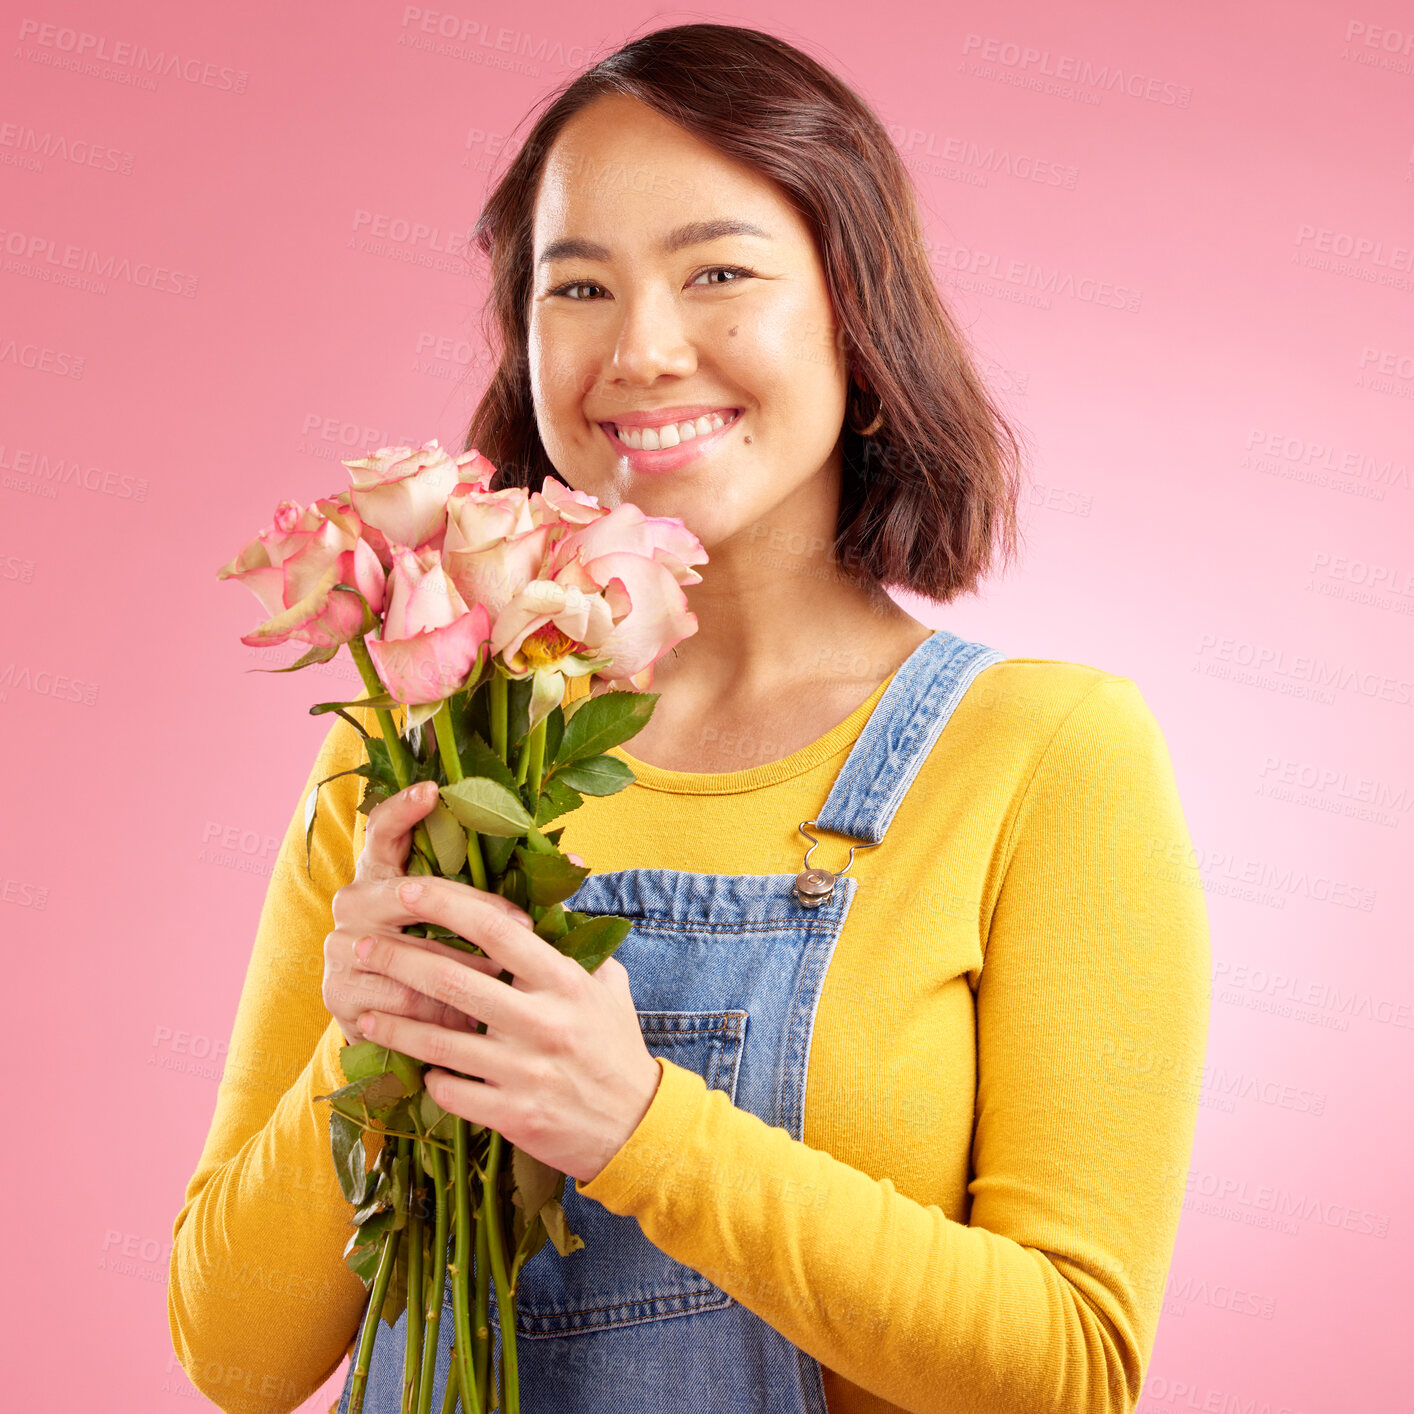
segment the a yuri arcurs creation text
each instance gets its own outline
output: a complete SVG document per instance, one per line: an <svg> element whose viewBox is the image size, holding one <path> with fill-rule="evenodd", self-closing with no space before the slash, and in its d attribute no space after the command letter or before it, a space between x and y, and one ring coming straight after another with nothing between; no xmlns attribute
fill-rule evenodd
<svg viewBox="0 0 1414 1414"><path fill-rule="evenodd" d="M368 692L357 701L316 704L312 713L339 712L364 738L362 812L421 779L436 782L441 800L415 831L408 873L433 873L505 896L529 914L538 937L593 972L628 934L628 919L574 912L562 906L590 871L561 854L551 822L591 795L610 795L633 781L631 770L607 751L645 726L657 697L649 688L657 659L698 627L682 588L700 582L705 549L678 518L650 517L628 502L611 509L547 476L540 491L488 489L496 468L474 450L453 458L433 439L419 449L389 446L350 462L351 487L306 506L282 501L272 523L217 572L252 589L270 617L240 641L255 646L302 642L308 650L283 672L326 661L347 645ZM350 1414L360 1413L379 1316L392 1327L407 1310L403 1411L429 1414L444 1290L450 1278L454 1321L451 1384L465 1414L518 1410L514 1313L517 1274L548 1238L563 1258L584 1245L567 1227L559 1199L566 1176L504 1142L501 1135L441 1109L422 1085L425 1063L369 1041L341 1049L346 1085L330 1094L332 1158L355 1226L344 1256L371 1291L354 1354ZM502 1332L500 1368L491 1372L488 1310L493 1281ZM434 923L404 929L483 956L482 949ZM590 692L564 707L565 678L592 674ZM309 846L324 780L311 793L304 818ZM373 710L382 736L367 733L349 708ZM381 1147L370 1168L363 1133L378 1135ZM406 709L401 731L391 713Z"/></svg>

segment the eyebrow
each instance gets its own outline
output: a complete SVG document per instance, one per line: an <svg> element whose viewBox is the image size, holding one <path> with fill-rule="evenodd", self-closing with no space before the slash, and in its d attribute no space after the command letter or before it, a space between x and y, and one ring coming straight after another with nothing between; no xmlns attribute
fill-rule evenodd
<svg viewBox="0 0 1414 1414"><path fill-rule="evenodd" d="M774 238L768 232L748 221L730 218L717 218L689 222L670 231L659 245L662 253L671 254L687 246L704 243L731 235L742 235L769 240ZM566 259L581 259L607 261L611 258L610 250L598 243L580 238L568 237L551 242L541 254L537 264Z"/></svg>

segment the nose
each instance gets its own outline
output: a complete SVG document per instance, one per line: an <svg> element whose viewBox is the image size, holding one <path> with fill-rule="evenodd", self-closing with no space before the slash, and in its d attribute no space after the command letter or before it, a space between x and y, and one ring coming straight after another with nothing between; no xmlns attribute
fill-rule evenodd
<svg viewBox="0 0 1414 1414"><path fill-rule="evenodd" d="M661 376L687 377L696 368L696 350L681 310L668 292L645 291L626 297L621 303L622 314L608 371L611 383L636 387L650 386Z"/></svg>

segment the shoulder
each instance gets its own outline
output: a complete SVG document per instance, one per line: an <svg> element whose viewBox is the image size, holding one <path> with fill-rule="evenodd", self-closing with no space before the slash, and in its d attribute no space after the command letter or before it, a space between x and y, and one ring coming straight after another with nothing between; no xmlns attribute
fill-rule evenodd
<svg viewBox="0 0 1414 1414"><path fill-rule="evenodd" d="M1091 664L1052 659L1010 658L990 665L978 674L956 709L959 744L979 759L990 762L1023 793L1043 778L1072 789L1098 777L1134 782L1168 776L1172 769L1163 732L1135 679Z"/></svg>
<svg viewBox="0 0 1414 1414"><path fill-rule="evenodd" d="M1046 744L1076 715L1111 720L1144 718L1150 715L1137 683L1131 678L1093 665L1063 660L1028 658L1006 658L983 669L973 681L957 710L982 721L989 730Z"/></svg>

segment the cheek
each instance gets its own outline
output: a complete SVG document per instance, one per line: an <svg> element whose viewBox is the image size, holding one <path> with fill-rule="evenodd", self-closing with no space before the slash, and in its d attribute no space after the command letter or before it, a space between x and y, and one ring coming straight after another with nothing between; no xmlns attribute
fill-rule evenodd
<svg viewBox="0 0 1414 1414"><path fill-rule="evenodd" d="M552 318L533 319L528 333L527 348L528 371L533 399L537 412L563 416L576 407L581 399L581 390L588 386L582 376L587 365L585 351L580 348L571 323L566 321L559 325Z"/></svg>
<svg viewBox="0 0 1414 1414"><path fill-rule="evenodd" d="M771 421L808 416L817 427L829 422L837 410L843 416L845 367L835 350L835 332L827 309L823 310L815 300L782 300L756 311L756 317L737 321L738 335L724 340L738 377L771 415Z"/></svg>

